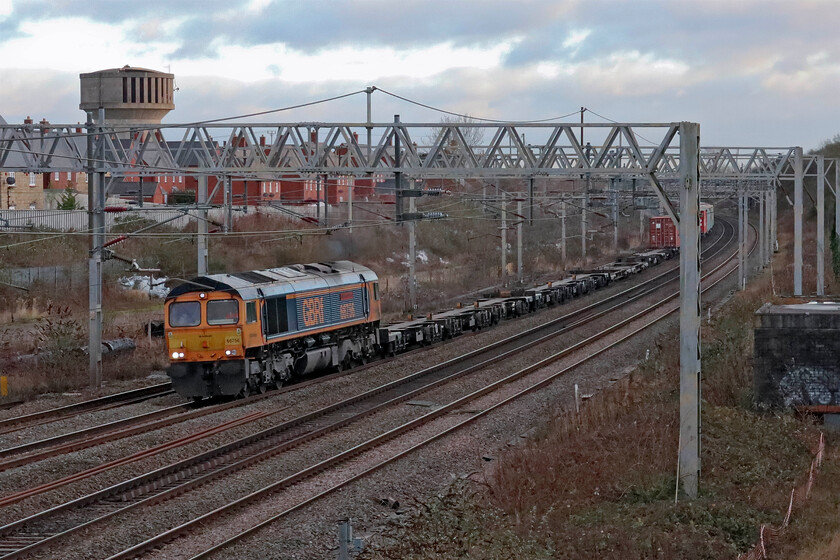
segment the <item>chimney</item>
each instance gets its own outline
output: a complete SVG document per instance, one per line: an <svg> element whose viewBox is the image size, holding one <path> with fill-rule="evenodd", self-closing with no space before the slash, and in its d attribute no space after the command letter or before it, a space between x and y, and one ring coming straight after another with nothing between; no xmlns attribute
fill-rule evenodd
<svg viewBox="0 0 840 560"><path fill-rule="evenodd" d="M355 140L358 142L359 137L357 132L354 132L353 135Z"/></svg>
<svg viewBox="0 0 840 560"><path fill-rule="evenodd" d="M50 125L49 121L45 118L41 118L43 119L38 123L41 125L42 129L42 133L45 134L49 132L50 130L49 125Z"/></svg>
<svg viewBox="0 0 840 560"><path fill-rule="evenodd" d="M259 139L259 145L261 146L265 146L265 141L266 139L264 135L261 135Z"/></svg>
<svg viewBox="0 0 840 560"><path fill-rule="evenodd" d="M33 124L33 120L32 120L31 116L27 116L25 120L24 118L24 124Z"/></svg>

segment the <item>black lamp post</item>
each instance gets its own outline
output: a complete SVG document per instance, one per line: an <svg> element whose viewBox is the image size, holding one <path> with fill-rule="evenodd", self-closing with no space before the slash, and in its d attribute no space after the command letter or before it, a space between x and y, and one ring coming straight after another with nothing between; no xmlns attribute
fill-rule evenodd
<svg viewBox="0 0 840 560"><path fill-rule="evenodd" d="M6 178L7 188L7 209L11 209L11 187L15 185L16 181L13 175Z"/></svg>

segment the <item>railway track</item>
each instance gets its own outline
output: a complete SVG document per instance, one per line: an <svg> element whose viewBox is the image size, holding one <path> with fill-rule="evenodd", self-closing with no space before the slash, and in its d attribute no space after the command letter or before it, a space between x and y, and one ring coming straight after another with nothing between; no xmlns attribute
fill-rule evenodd
<svg viewBox="0 0 840 560"><path fill-rule="evenodd" d="M0 554L5 558L15 558L67 536L82 528L105 520L134 507L155 504L193 489L219 477L230 474L348 425L361 419L468 374L504 360L523 350L544 342L649 294L677 278L665 279L675 272L670 269L638 286L631 287L605 299L518 335L508 338L445 363L416 373L240 440L84 497L0 528ZM237 426L265 415L239 418ZM726 234L722 233L712 247L716 247ZM170 442L164 446L168 449L179 442ZM43 491L53 488L47 485Z"/></svg>
<svg viewBox="0 0 840 560"><path fill-rule="evenodd" d="M488 385L443 405L428 413L314 464L250 494L207 513L112 556L108 560L132 558L152 550L158 550L172 540L193 532L200 533L204 549L192 559L209 557L274 522L353 482L365 477L408 454L464 427L511 402L539 389L634 336L640 331L657 323L680 308L673 303L679 294L675 292L644 309L575 344L526 367L507 375ZM253 506L263 498L303 484L309 489L297 491L310 494L308 498L289 505L279 513L264 518L247 530L236 534L221 542L213 526L222 531L217 523L230 521L229 516L241 511L246 506ZM558 371L547 368L559 359L571 356L610 335L620 337L579 358L572 364ZM732 255L713 270L704 275L704 293L733 273L736 268L725 269L737 255ZM316 475L338 470L341 482L327 484ZM451 413L464 410L467 405L472 412L467 419ZM271 509L284 502L283 497L273 496ZM658 316L647 319L656 309L661 311ZM206 549L206 543L216 540L215 544ZM296 498L287 498L292 503Z"/></svg>
<svg viewBox="0 0 840 560"><path fill-rule="evenodd" d="M85 401L56 408L0 420L0 435L9 433L26 428L43 425L52 422L75 416L80 413L99 411L137 403L174 393L171 387L171 383L167 382Z"/></svg>
<svg viewBox="0 0 840 560"><path fill-rule="evenodd" d="M244 406L262 398L268 398L272 395L255 395L246 400L203 408L189 412L190 405L185 403L60 435L0 450L0 472L29 464L52 457L166 427L176 423L239 406ZM150 388L118 394L14 419L29 426L36 425L30 422L46 422L76 414L82 411L95 410L137 402L163 394L171 394L171 384L163 384ZM729 226L725 226L719 237L711 244L710 253L724 237ZM652 279L648 283L673 273L671 268ZM8 427L9 432L21 427ZM635 287L647 285L643 282ZM706 258L713 257L716 252Z"/></svg>

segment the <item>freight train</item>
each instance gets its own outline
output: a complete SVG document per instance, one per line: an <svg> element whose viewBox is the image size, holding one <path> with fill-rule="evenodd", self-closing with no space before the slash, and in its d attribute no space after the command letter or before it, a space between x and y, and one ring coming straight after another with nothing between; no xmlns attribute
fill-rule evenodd
<svg viewBox="0 0 840 560"><path fill-rule="evenodd" d="M573 271L571 276L532 288L486 294L472 304L394 324L382 325L378 277L370 268L348 261L291 265L265 270L202 276L173 288L165 300L165 334L170 362L168 373L177 394L197 400L207 397L244 395L280 386L291 379L320 370L347 369L377 357L394 354L490 326L502 321L577 297L672 257L677 252L671 248L633 254L596 269Z"/></svg>
<svg viewBox="0 0 840 560"><path fill-rule="evenodd" d="M652 216L649 221L650 226L649 231L649 245L654 248L679 247L680 245L679 231L669 216ZM699 207L699 223L701 236L707 234L714 226L714 209L712 205L707 203L701 203Z"/></svg>

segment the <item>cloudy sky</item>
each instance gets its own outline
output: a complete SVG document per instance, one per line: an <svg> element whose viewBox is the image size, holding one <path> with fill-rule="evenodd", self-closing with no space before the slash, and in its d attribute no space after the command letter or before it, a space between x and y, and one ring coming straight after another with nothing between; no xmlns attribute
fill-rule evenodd
<svg viewBox="0 0 840 560"><path fill-rule="evenodd" d="M172 123L231 116L284 107L361 90L371 85L429 105L485 118L533 120L568 114L584 106L610 119L626 122L700 121L702 145L815 147L840 131L840 3L836 0L608 0L386 0L142 0L0 0L0 115L13 124L28 116L61 124L85 120L79 108L79 73L129 65L174 72L177 81L176 108L165 120ZM339 101L271 116L277 122L312 121L364 121L366 107L364 94ZM437 121L441 115L378 92L373 95L373 121L386 122L399 112L403 121Z"/></svg>

